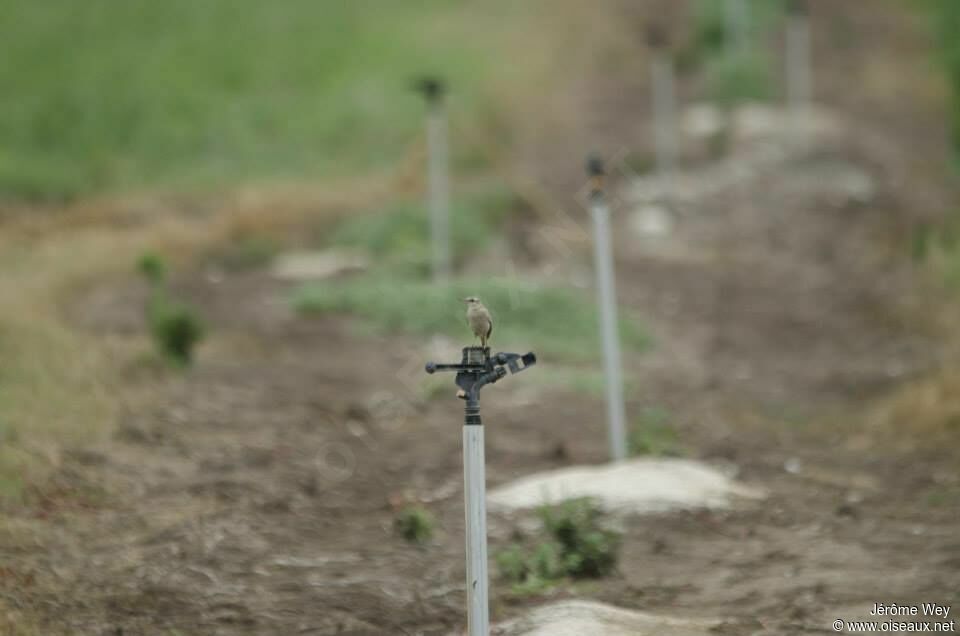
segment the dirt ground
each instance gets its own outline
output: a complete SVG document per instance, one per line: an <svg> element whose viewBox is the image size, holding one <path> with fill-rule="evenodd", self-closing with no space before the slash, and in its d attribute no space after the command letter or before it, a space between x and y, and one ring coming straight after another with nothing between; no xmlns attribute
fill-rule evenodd
<svg viewBox="0 0 960 636"><path fill-rule="evenodd" d="M618 574L606 579L562 586L541 597L517 598L495 581L492 590L493 619L509 618L546 599L589 598L656 613L723 619L717 634L830 634L832 620L866 618L872 604L933 602L960 607L960 492L956 445L905 449L899 438L879 437L858 424L865 403L945 363L926 286L900 251L915 197L896 157L864 148L877 127L855 119L841 102L831 114L850 132L818 145L786 153L783 162L710 196L675 205L675 233L655 243L638 239L629 229L630 192L619 183L618 294L625 310L643 318L657 344L652 352L628 355L625 368L638 389L627 397L630 413L651 405L668 409L687 455L736 469L739 480L770 492L766 501L744 502L729 511L681 512L623 519L624 543ZM201 270L180 276L175 288L199 306L212 333L195 367L182 375L163 373L129 355L144 340L141 310L146 290L136 281L109 281L85 291L65 309L73 324L110 344L145 399L130 400L110 442L65 451L58 479L83 493L21 512L18 532L0 544L0 595L49 635L448 634L464 629L464 583L460 404L451 393L425 398L418 387L431 344L412 337L366 334L348 317L302 317L291 311L287 287L263 270L214 276ZM551 360L542 358L537 368L485 392L488 487L543 469L605 460L604 403L595 397L530 381L530 374L551 374ZM391 528L397 506L407 501L420 501L437 517L439 533L424 547L411 547ZM532 245L531 272L549 262L560 279L590 262L586 251L561 257L535 245L538 227L530 226L523 242ZM495 515L490 520L491 551L506 545L519 520ZM865 194L836 176L853 173L872 185ZM609 108L622 114L632 100L613 93Z"/></svg>

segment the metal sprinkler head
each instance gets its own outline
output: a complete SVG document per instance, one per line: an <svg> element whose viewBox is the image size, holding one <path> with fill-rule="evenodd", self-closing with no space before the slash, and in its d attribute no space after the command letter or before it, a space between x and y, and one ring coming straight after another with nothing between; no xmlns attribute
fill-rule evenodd
<svg viewBox="0 0 960 636"><path fill-rule="evenodd" d="M480 415L479 393L483 386L494 383L508 375L522 371L536 363L536 354L497 353L491 356L489 347L464 347L460 364L427 362L425 372L432 374L438 371L456 371L455 382L459 389L457 396L466 401L463 434L464 502L466 525L466 577L468 633L472 636L487 636L489 632L489 580L487 568L486 501L485 487L484 430Z"/></svg>
<svg viewBox="0 0 960 636"><path fill-rule="evenodd" d="M414 90L421 93L428 103L435 103L441 100L446 92L446 84L444 80L435 76L424 76L414 80L413 85Z"/></svg>
<svg viewBox="0 0 960 636"><path fill-rule="evenodd" d="M592 154L587 158L586 165L586 171L591 183L591 194L593 197L600 196L603 190L606 173L602 157L596 154Z"/></svg>
<svg viewBox="0 0 960 636"><path fill-rule="evenodd" d="M647 26L646 33L646 42L649 48L656 50L669 47L670 43L669 35L667 29L659 22L652 22Z"/></svg>
<svg viewBox="0 0 960 636"><path fill-rule="evenodd" d="M605 174L604 162L601 156L597 154L592 154L588 156L586 163L586 170L589 176L593 177L604 176Z"/></svg>
<svg viewBox="0 0 960 636"><path fill-rule="evenodd" d="M533 351L523 355L503 352L491 355L489 347L474 347L462 348L462 359L460 363L445 363L427 362L424 369L429 375L441 371L453 371L457 373L455 382L459 389L458 396L473 403L479 400L479 393L482 387L496 382L509 374L518 373L535 364L537 359Z"/></svg>

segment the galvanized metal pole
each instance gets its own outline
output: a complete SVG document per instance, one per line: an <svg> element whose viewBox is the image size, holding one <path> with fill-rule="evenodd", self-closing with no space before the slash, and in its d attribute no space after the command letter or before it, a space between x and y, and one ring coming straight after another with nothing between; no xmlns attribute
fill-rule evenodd
<svg viewBox="0 0 960 636"><path fill-rule="evenodd" d="M748 49L750 25L750 10L747 0L725 0L724 11L725 27L725 42L728 58L733 58L744 55Z"/></svg>
<svg viewBox="0 0 960 636"><path fill-rule="evenodd" d="M601 159L593 158L588 161L588 173L593 183L590 198L594 235L594 252L598 294L597 298L600 312L600 327L604 358L608 425L608 438L611 460L624 460L627 455L625 416L621 359L617 315L612 243L610 233L609 210L603 192L604 169Z"/></svg>
<svg viewBox="0 0 960 636"><path fill-rule="evenodd" d="M807 118L812 100L812 53L810 23L806 3L801 0L796 0L790 3L786 35L786 67L788 105L798 132L806 130Z"/></svg>
<svg viewBox="0 0 960 636"><path fill-rule="evenodd" d="M666 181L675 169L676 155L676 133L674 120L675 104L675 79L673 63L669 48L669 43L666 33L660 25L654 24L648 28L647 37L649 47L651 51L651 72L653 121L657 169L659 177Z"/></svg>
<svg viewBox="0 0 960 636"><path fill-rule="evenodd" d="M484 430L479 418L479 406L477 412L474 422L468 415L463 432L463 452L465 491L466 549L467 554L466 577L468 604L468 636L489 636L488 576L485 490L485 469Z"/></svg>
<svg viewBox="0 0 960 636"><path fill-rule="evenodd" d="M447 115L443 97L445 89L443 83L436 79L426 79L421 81L420 86L427 102L428 188L428 204L430 220L432 268L434 282L445 282L449 280L451 270L449 170L447 121Z"/></svg>
<svg viewBox="0 0 960 636"><path fill-rule="evenodd" d="M536 364L537 357L532 351L524 355L501 352L491 356L489 347L464 347L460 364L427 362L425 369L429 375L439 371L457 371L456 384L459 388L458 396L466 400L464 415L463 448L466 558L466 581L469 636L489 636L488 569L486 521L484 431L480 415L480 391L484 386L498 382L509 374L516 374Z"/></svg>
<svg viewBox="0 0 960 636"><path fill-rule="evenodd" d="M662 53L654 56L652 60L653 102L657 171L661 178L666 179L674 172L676 160L676 144L674 118L675 103L674 98L674 71L672 61L668 55Z"/></svg>

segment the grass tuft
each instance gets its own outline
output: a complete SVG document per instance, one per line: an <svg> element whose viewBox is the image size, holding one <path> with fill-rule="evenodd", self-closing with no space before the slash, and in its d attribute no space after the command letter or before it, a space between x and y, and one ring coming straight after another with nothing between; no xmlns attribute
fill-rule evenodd
<svg viewBox="0 0 960 636"><path fill-rule="evenodd" d="M183 303L169 299L163 293L159 293L149 302L148 315L151 332L160 351L172 362L178 366L187 366L192 362L194 349L204 336L204 326L192 308Z"/></svg>
<svg viewBox="0 0 960 636"><path fill-rule="evenodd" d="M144 276L151 285L157 286L163 283L166 277L167 266L164 260L159 255L149 252L142 255L139 260L137 266L138 271Z"/></svg>
<svg viewBox="0 0 960 636"><path fill-rule="evenodd" d="M204 326L194 310L184 303L172 299L164 285L167 266L161 257L150 252L139 259L138 268L151 284L152 288L147 304L147 318L151 333L159 351L169 360L179 366L188 366L192 361L194 348L204 337Z"/></svg>
<svg viewBox="0 0 960 636"><path fill-rule="evenodd" d="M401 510L394 520L394 527L401 536L410 543L423 544L430 540L433 535L435 524L435 519L429 511L419 506L408 506Z"/></svg>
<svg viewBox="0 0 960 636"><path fill-rule="evenodd" d="M619 555L621 535L602 526L602 512L590 498L580 498L542 507L539 511L542 527L541 540L530 548L516 543L497 553L495 558L501 578L511 583L513 593L524 596L540 593L566 578L597 578L607 576L615 570Z"/></svg>
<svg viewBox="0 0 960 636"><path fill-rule="evenodd" d="M559 546L563 573L576 578L592 578L606 576L614 570L617 561L620 539L618 534L601 526L602 511L590 498L579 498L566 501L556 505L543 506L539 511L543 527Z"/></svg>

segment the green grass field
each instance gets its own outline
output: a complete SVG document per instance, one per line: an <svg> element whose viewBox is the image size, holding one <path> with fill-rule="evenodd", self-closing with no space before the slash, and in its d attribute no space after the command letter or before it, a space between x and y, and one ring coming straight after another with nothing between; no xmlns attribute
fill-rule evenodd
<svg viewBox="0 0 960 636"><path fill-rule="evenodd" d="M522 63L506 65L508 52L497 37L522 27L533 6L518 9L501 0L479 9L451 0L397 2L289 0L281 5L253 0L43 0L0 0L0 87L0 199L57 199L95 192L138 188L185 189L217 187L251 179L323 178L362 173L393 165L421 130L423 104L410 87L415 76L433 72L452 79L457 116L480 118L488 105L485 96L494 73L517 73Z"/></svg>

